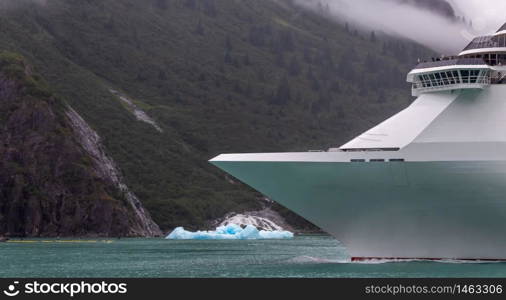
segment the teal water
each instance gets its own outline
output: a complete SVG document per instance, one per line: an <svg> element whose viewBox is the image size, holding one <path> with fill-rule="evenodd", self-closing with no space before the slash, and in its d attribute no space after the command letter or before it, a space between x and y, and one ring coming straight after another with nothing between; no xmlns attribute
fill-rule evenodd
<svg viewBox="0 0 506 300"><path fill-rule="evenodd" d="M445 262L389 262L351 263L347 261L345 249L335 240L327 236L298 236L291 240L180 241L160 239L126 239L92 242L63 242L56 240L33 240L27 243L0 243L0 277L506 277L506 263L467 263Z"/></svg>

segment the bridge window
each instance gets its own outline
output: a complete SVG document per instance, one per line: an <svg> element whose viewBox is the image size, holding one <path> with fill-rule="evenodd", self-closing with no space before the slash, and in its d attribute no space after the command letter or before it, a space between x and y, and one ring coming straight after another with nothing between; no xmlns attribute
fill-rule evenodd
<svg viewBox="0 0 506 300"><path fill-rule="evenodd" d="M436 72L418 75L414 77L413 88L415 90L419 89L434 90L444 89L446 87L451 87L452 85L469 84L473 85L476 84L491 84L491 71L486 69L464 69L462 70L455 70ZM473 88L464 86L455 88Z"/></svg>
<svg viewBox="0 0 506 300"><path fill-rule="evenodd" d="M432 86L437 86L439 85L436 78L434 74L429 74L430 81Z"/></svg>
<svg viewBox="0 0 506 300"><path fill-rule="evenodd" d="M478 81L479 73L480 75L480 70L471 70L470 73L470 82L472 83L476 83Z"/></svg>
<svg viewBox="0 0 506 300"><path fill-rule="evenodd" d="M446 72L446 76L448 79L448 83L451 84L455 84L456 82L455 83L455 78L453 76L452 72Z"/></svg>
<svg viewBox="0 0 506 300"><path fill-rule="evenodd" d="M436 86L440 86L440 75L437 73L433 73L431 78L432 79L434 80L433 85Z"/></svg>
<svg viewBox="0 0 506 300"><path fill-rule="evenodd" d="M432 85L430 79L428 75L423 75L424 88L425 87L431 87Z"/></svg>
<svg viewBox="0 0 506 300"><path fill-rule="evenodd" d="M442 81L444 86L445 85L449 85L449 82L446 72L442 72L441 75Z"/></svg>
<svg viewBox="0 0 506 300"><path fill-rule="evenodd" d="M458 71L449 71L445 72L440 72L428 74L422 74L417 77L418 82L416 88L424 87L425 88L429 87L448 86L446 85L461 84L460 76ZM476 74L475 80L479 74L479 70L476 70ZM469 76L469 74L466 75Z"/></svg>
<svg viewBox="0 0 506 300"><path fill-rule="evenodd" d="M452 73L455 80L456 84L460 84L461 82L460 78L459 73L458 71L453 71Z"/></svg>
<svg viewBox="0 0 506 300"><path fill-rule="evenodd" d="M469 71L467 70L461 70L462 82L465 83L469 83Z"/></svg>

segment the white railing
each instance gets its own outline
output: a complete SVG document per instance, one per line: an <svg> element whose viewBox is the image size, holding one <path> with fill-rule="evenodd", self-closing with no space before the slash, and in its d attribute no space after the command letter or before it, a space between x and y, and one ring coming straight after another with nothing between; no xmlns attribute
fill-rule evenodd
<svg viewBox="0 0 506 300"><path fill-rule="evenodd" d="M413 83L413 94L418 95L422 93L434 91L450 90L463 89L483 88L487 85L491 85L491 77L488 75L483 75L479 76L472 76L466 77L461 81L457 78L452 78L429 80L418 80Z"/></svg>

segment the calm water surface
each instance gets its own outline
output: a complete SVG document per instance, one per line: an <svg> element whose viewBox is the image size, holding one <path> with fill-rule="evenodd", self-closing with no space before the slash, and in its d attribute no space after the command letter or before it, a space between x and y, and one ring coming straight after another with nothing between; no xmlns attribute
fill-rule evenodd
<svg viewBox="0 0 506 300"><path fill-rule="evenodd" d="M16 243L0 243L0 277L506 277L506 263L467 263L445 262L389 262L349 263L344 247L340 243L328 236L299 236L291 240L207 241L179 241L160 239L139 239L63 241L59 240L38 239Z"/></svg>

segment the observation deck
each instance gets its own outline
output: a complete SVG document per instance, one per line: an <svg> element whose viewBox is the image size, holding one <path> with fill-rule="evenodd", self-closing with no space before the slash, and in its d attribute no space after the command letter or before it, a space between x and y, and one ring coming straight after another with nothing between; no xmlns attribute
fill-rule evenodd
<svg viewBox="0 0 506 300"><path fill-rule="evenodd" d="M483 59L459 58L452 58L430 62L425 62L421 63L417 66L408 74L407 81L413 83L412 92L413 96L418 96L424 93L440 91L464 89L482 89L491 84L492 80L491 74L492 74L490 66L485 63Z"/></svg>

